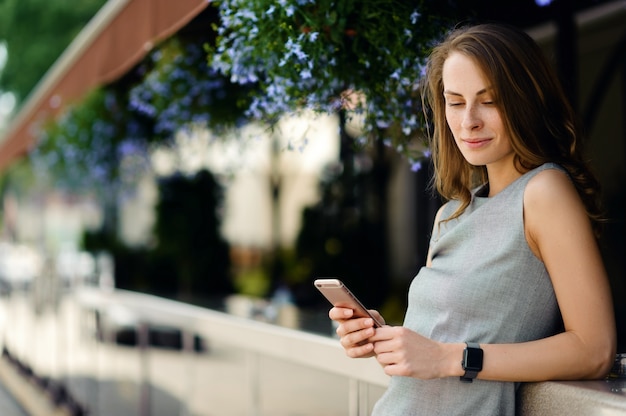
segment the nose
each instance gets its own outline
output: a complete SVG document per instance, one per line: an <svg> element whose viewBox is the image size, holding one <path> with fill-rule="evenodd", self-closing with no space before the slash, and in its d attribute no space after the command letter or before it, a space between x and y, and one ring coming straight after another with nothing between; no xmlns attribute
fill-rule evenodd
<svg viewBox="0 0 626 416"><path fill-rule="evenodd" d="M463 116L462 121L462 125L461 123L462 128L469 130L474 130L480 128L482 125L482 121L478 113L478 112L474 106L466 106Z"/></svg>

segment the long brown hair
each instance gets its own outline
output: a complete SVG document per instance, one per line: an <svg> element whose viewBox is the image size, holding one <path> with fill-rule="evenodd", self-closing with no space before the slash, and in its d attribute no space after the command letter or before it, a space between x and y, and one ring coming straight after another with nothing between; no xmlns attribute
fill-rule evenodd
<svg viewBox="0 0 626 416"><path fill-rule="evenodd" d="M432 115L433 131L431 142L434 170L433 185L444 199L457 199L462 203L453 217L459 216L469 204L471 197L471 189L487 181L486 166L471 166L463 157L456 144L446 121L442 74L443 64L452 52L459 52L473 59L490 81L494 91L494 99L503 121L510 134L512 147L515 153L515 167L522 174L547 162L559 164L568 172L597 231L601 218L599 203L599 185L582 156L580 139L584 136L579 121L564 92L554 70L532 38L521 30L510 26L498 24L483 24L455 29L431 52L424 79L424 105Z"/></svg>

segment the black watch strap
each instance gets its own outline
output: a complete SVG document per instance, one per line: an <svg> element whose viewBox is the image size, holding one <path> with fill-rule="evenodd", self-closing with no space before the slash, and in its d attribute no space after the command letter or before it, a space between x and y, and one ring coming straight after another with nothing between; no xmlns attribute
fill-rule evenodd
<svg viewBox="0 0 626 416"><path fill-rule="evenodd" d="M465 371L464 375L460 377L460 380L464 382L472 382L474 378L476 378L478 374L482 369L483 357L483 352L478 343L466 342L466 347L463 358L462 362L462 366Z"/></svg>

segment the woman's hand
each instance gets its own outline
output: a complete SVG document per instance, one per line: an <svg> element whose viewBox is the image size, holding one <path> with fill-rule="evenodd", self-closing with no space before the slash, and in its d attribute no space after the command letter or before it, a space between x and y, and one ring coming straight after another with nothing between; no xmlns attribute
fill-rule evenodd
<svg viewBox="0 0 626 416"><path fill-rule="evenodd" d="M340 343L345 350L347 355L352 358L361 358L372 357L374 354L374 346L368 339L375 334L374 321L370 318L353 317L354 312L353 309L333 307L329 312L329 318L339 324L336 331L337 334L340 338ZM375 310L368 311L377 318L380 322L384 322L382 316Z"/></svg>
<svg viewBox="0 0 626 416"><path fill-rule="evenodd" d="M368 342L374 344L374 354L387 375L412 377L422 379L431 379L457 375L462 375L461 363L463 344L444 344L424 337L413 331L401 326L377 328L375 334L369 337Z"/></svg>

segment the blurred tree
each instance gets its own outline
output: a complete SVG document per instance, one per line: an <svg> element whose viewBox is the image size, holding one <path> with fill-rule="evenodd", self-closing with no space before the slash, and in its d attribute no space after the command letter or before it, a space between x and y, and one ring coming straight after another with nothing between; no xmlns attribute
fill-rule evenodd
<svg viewBox="0 0 626 416"><path fill-rule="evenodd" d="M146 247L128 247L115 236L101 230L85 233L83 242L85 249L95 252L103 250L114 254L116 288L141 291L194 303L207 304L226 294L233 293L234 289L230 273L230 253L229 246L220 233L223 189L210 171L202 170L190 176L186 176L179 173L159 179L159 197L156 207L156 219L153 229L154 246Z"/></svg>
<svg viewBox="0 0 626 416"><path fill-rule="evenodd" d="M295 289L296 301L303 306L320 302L325 304L319 294L311 296L312 280L317 277L336 277L345 281L361 298L370 307L379 307L389 293L389 276L386 232L387 198L383 189L387 185L388 169L388 161L386 155L390 150L381 145L373 148L368 152L363 152L342 158L343 162L330 167L326 171L320 182L320 202L304 209L302 219L302 228L296 243L296 257L307 265L302 281L296 282ZM343 137L346 133L342 128Z"/></svg>
<svg viewBox="0 0 626 416"><path fill-rule="evenodd" d="M107 0L82 0L78 2L70 0L1 0L0 5L0 42L4 42L7 48L8 54L6 65L0 74L0 90L13 92L19 101L24 99L73 39Z"/></svg>
<svg viewBox="0 0 626 416"><path fill-rule="evenodd" d="M156 207L157 218L154 228L154 235L157 241L153 253L153 267L149 276L155 280L152 285L155 289L169 291L176 287L177 295L186 299L199 296L218 295L233 292L229 271L230 264L229 255L229 246L220 234L221 219L219 215L223 196L223 189L212 174L206 170L202 170L190 177L178 174L159 180L159 200Z"/></svg>

